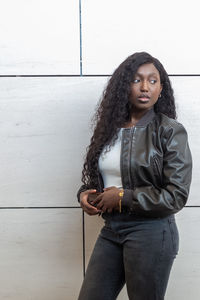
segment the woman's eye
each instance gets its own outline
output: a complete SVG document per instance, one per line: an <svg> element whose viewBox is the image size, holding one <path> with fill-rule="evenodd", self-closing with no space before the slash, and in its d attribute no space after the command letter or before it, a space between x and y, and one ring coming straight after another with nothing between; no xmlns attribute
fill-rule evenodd
<svg viewBox="0 0 200 300"><path fill-rule="evenodd" d="M141 80L138 79L135 79L134 78L133 83L137 83Z"/></svg>
<svg viewBox="0 0 200 300"><path fill-rule="evenodd" d="M150 79L150 83L154 84L158 81L152 79L151 81Z"/></svg>

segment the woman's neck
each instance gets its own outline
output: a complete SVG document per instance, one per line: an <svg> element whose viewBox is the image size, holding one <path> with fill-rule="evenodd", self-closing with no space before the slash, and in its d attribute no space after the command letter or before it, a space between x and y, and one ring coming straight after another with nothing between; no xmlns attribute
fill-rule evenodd
<svg viewBox="0 0 200 300"><path fill-rule="evenodd" d="M126 125L122 127L127 128L135 126L140 119L146 114L149 109L147 110L143 110L137 111L135 110L131 112L131 120L126 123L124 124Z"/></svg>

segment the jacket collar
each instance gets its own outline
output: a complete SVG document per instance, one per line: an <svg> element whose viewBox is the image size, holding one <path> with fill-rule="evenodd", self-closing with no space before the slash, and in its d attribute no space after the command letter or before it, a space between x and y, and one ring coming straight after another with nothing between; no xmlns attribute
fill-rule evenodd
<svg viewBox="0 0 200 300"><path fill-rule="evenodd" d="M155 116L154 108L152 107L151 109L147 111L143 117L137 122L135 126L138 127L142 127L147 125Z"/></svg>

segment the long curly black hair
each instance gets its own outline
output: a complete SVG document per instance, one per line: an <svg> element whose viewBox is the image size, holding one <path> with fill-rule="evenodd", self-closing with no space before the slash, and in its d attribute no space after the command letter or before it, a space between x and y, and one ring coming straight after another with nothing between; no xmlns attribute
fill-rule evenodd
<svg viewBox="0 0 200 300"><path fill-rule="evenodd" d="M159 72L162 86L162 91L161 96L155 104L154 109L155 112L160 112L171 118L176 119L176 112L173 91L169 78L162 64L156 58L145 52L137 52L130 56L123 62L119 66L114 72L109 81L103 93L93 118L94 133L91 139L90 144L87 148L87 151L82 173L82 182L89 188L97 188L98 184L98 162L99 156L103 148L107 145L109 151L111 144L112 146L117 138L120 127L131 120L131 105L129 100L131 91L131 83L136 72L141 65L152 62Z"/></svg>

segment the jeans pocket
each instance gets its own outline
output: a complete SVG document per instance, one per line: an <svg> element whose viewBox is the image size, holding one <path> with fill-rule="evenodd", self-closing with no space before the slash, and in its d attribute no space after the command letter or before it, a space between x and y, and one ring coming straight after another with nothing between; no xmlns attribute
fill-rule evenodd
<svg viewBox="0 0 200 300"><path fill-rule="evenodd" d="M178 229L176 223L174 219L169 219L168 221L169 227L172 243L174 254L177 255L179 250L179 234Z"/></svg>

